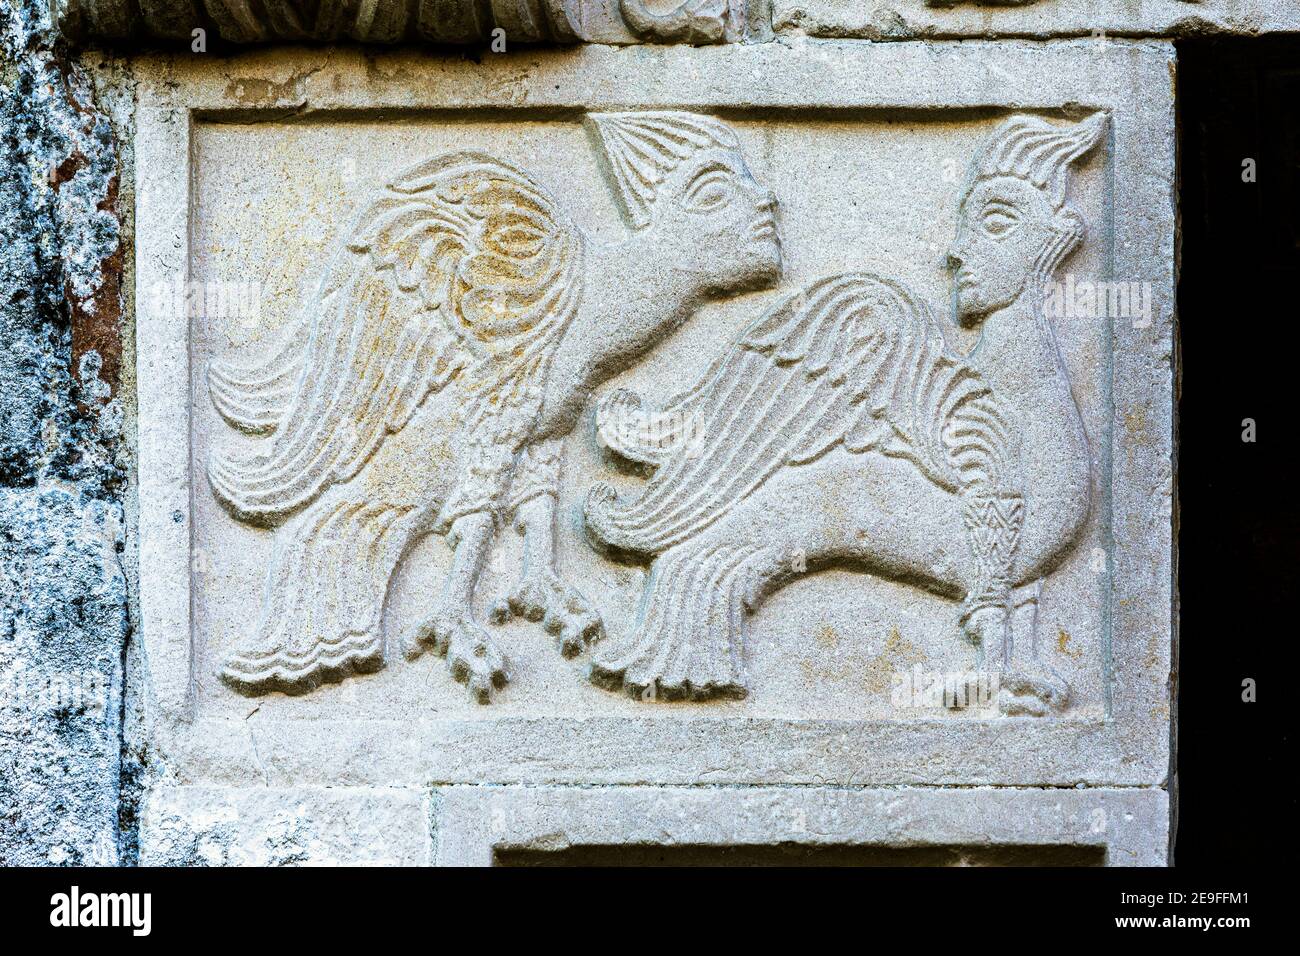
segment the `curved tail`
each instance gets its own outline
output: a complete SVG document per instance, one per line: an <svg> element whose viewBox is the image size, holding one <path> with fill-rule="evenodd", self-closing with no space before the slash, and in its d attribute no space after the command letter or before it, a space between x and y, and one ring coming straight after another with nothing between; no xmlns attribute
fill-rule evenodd
<svg viewBox="0 0 1300 956"><path fill-rule="evenodd" d="M766 555L762 549L748 545L694 545L689 543L667 551L654 562L635 623L627 634L600 644L591 675L594 683L613 689L621 688L644 699L699 699L746 696L747 684L742 656L747 597L754 592L754 575Z"/></svg>
<svg viewBox="0 0 1300 956"><path fill-rule="evenodd" d="M268 577L266 597L260 621L230 655L222 671L222 680L243 693L258 694L276 690L297 694L356 672L376 671L385 661L381 617L390 575L426 515L428 509L345 500L330 495L294 518L279 534Z"/></svg>

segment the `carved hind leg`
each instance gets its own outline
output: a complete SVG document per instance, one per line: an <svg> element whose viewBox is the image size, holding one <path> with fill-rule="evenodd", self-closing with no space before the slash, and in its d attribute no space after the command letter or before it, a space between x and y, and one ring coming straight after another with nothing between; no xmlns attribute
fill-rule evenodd
<svg viewBox="0 0 1300 956"><path fill-rule="evenodd" d="M431 613L403 639L404 654L409 659L416 659L427 647L446 657L453 678L468 685L471 692L480 703L489 703L493 689L503 688L508 678L505 659L488 634L474 619L473 606L474 593L485 555L493 538L493 519L487 512L474 512L455 519L449 535L455 549L452 569L448 576L441 598Z"/></svg>
<svg viewBox="0 0 1300 956"><path fill-rule="evenodd" d="M1037 614L1042 584L1041 579L1014 591L1011 596L1011 614L1007 635L1007 644L1000 681L998 701L1000 711L1007 715L1043 716L1065 710L1071 695L1071 687L1052 667L1039 657L1037 642Z"/></svg>
<svg viewBox="0 0 1300 956"><path fill-rule="evenodd" d="M511 591L494 606L491 614L494 622L503 623L516 614L534 622L541 621L546 631L556 636L563 656L572 658L600 638L603 632L602 618L578 591L560 578L555 567L554 525L555 496L547 494L532 499L520 507L516 520L517 527L524 533L524 561L520 579Z"/></svg>
<svg viewBox="0 0 1300 956"><path fill-rule="evenodd" d="M743 697L747 691L742 656L746 596L753 590L750 577L763 552L749 545L696 545L688 543L668 550L654 562L636 620L629 632L599 644L591 675L594 683L613 689L621 688L644 699L705 699L717 697Z"/></svg>

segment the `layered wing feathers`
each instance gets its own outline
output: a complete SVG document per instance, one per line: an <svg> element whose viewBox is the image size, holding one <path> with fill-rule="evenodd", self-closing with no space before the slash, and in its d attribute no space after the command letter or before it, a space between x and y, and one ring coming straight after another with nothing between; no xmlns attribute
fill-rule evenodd
<svg viewBox="0 0 1300 956"><path fill-rule="evenodd" d="M676 399L671 405L690 409L692 440L657 458L658 469L635 502L619 501L608 488L593 489L587 508L588 526L609 545L655 554L698 533L749 495L782 466L811 462L840 444L852 452L874 451L909 460L937 484L951 491L981 481L995 482L1005 456L1008 432L982 379L971 367L947 352L939 325L925 305L896 283L866 274L848 274L823 280L779 306L747 330L684 403Z"/></svg>
<svg viewBox="0 0 1300 956"><path fill-rule="evenodd" d="M313 501L327 486L352 479L388 436L403 428L426 398L462 374L472 381L472 401L502 418L534 390L541 343L554 340L575 309L580 237L546 194L515 168L482 154L460 153L434 159L398 178L365 210L356 227L337 250L309 306L307 346L293 342L261 367L249 369L214 361L208 378L215 407L229 422L244 431L272 433L265 447L246 457L223 451L211 456L208 472L214 492L238 518L273 524ZM518 422L502 422L505 434L527 430Z"/></svg>

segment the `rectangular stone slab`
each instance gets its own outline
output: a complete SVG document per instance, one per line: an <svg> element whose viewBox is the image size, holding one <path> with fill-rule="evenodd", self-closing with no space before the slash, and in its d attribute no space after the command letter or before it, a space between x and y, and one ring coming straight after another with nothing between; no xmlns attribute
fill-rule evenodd
<svg viewBox="0 0 1300 956"><path fill-rule="evenodd" d="M898 0L886 6L847 0L772 0L772 22L777 34L801 32L810 36L883 40L939 39L961 37L1056 38L1087 35L1103 41L1107 37L1184 37L1230 33L1254 34L1300 30L1300 10L1293 4L1271 0L1140 0L1128 3L1098 3L1093 0Z"/></svg>
<svg viewBox="0 0 1300 956"><path fill-rule="evenodd" d="M871 865L988 865L996 863L1145 866L1163 863L1168 824L1168 796L1158 789L1114 788L1059 790L881 788L497 787L452 786L425 791L344 787L246 788L165 785L149 794L143 812L146 839L141 862L147 865L544 865L570 859L626 861L639 851L655 861L654 847L676 849L661 862L759 860L784 864L831 860Z"/></svg>
<svg viewBox="0 0 1300 956"><path fill-rule="evenodd" d="M728 852L750 851L750 858L783 865L834 859L858 865L996 865L1000 862L1041 863L1054 860L1071 865L1153 866L1164 862L1168 822L1168 796L1160 790L1099 788L1086 791L964 789L698 788L484 788L457 786L435 792L433 817L437 865L546 865L548 857L605 860L626 859L629 850L656 846L685 849L685 854L660 858L667 863L726 861ZM616 851L604 857L591 853L603 849ZM763 847L777 852L754 854Z"/></svg>
<svg viewBox="0 0 1300 956"><path fill-rule="evenodd" d="M444 784L781 784L1161 788L1167 783L1170 727L1173 263L1174 257L1173 49L1165 42L868 44L799 40L758 46L579 49L463 59L330 51L261 51L230 60L149 57L138 61L136 299L139 376L141 612L151 739L173 782L201 787L401 787L416 790ZM1149 294L1149 314L1058 319L1059 348L1089 443L1092 506L1078 539L1044 584L1038 629L1043 653L1074 691L1069 706L1055 717L995 716L983 709L899 705L899 675L973 672L979 659L956 625L957 601L858 569L813 569L763 603L747 624L747 696L740 700L646 701L590 684L587 654L565 660L540 626L523 620L488 628L511 664L511 682L480 706L434 654L404 661L395 640L423 618L452 562L446 539L433 534L412 545L396 573L382 614L388 645L383 668L298 694L239 695L220 679L223 663L257 619L278 531L234 520L214 497L204 470L213 450L243 438L223 423L207 392L212 361L261 354L292 321L339 236L383 182L421 160L470 149L527 170L595 244L621 241L629 230L584 116L626 110L679 110L713 117L732 132L754 181L775 194L785 266L780 283L710 303L595 393L626 387L657 402L690 385L741 329L826 275L864 270L895 279L932 305L956 347L975 342L943 314L951 278L944 266L971 157L1009 116L1037 116L1058 127L1102 111L1109 122L1101 146L1074 170L1070 194L1087 234L1064 271L1078 281L1135 283ZM645 479L613 468L598 446L588 413L566 440L557 514L557 569L600 610L611 636L630 628L646 585L645 564L611 559L590 548L582 522L583 499L598 480L631 495ZM254 285L257 313L180 317L155 292L179 282ZM479 619L519 572L520 541L503 527L476 591ZM1141 860L1163 858L1165 834L1152 830Z"/></svg>

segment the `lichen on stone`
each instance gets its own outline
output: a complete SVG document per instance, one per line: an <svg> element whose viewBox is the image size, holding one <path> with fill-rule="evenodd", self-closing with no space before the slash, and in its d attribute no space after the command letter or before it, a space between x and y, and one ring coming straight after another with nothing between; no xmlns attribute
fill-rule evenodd
<svg viewBox="0 0 1300 956"><path fill-rule="evenodd" d="M111 122L96 106L91 82L54 39L45 3L17 0L0 8L0 583L0 864L109 864L119 862L118 802L120 775L123 647L128 633L127 592L120 555L123 550L121 407L117 394L121 346L121 231L117 203L119 156Z"/></svg>

